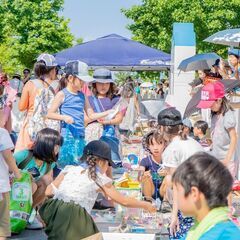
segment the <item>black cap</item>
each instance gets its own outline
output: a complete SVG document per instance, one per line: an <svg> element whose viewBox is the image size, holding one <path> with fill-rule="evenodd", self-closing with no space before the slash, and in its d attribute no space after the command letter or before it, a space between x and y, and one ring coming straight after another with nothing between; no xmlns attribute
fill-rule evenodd
<svg viewBox="0 0 240 240"><path fill-rule="evenodd" d="M104 160L108 161L109 165L110 166L115 167L115 165L113 161L112 162L111 153L111 149L108 144L100 140L96 140L89 142L85 147L83 152L83 156L81 158L82 161L85 161L89 155L93 155L98 157Z"/></svg>
<svg viewBox="0 0 240 240"><path fill-rule="evenodd" d="M174 126L182 124L182 120L181 113L173 107L172 107L162 110L158 115L158 125L167 126Z"/></svg>

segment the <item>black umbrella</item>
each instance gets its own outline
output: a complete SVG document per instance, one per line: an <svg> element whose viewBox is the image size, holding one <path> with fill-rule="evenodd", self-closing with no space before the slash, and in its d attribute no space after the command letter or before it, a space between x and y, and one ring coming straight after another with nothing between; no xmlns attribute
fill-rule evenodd
<svg viewBox="0 0 240 240"><path fill-rule="evenodd" d="M184 118L186 118L190 116L192 114L201 110L197 108L197 106L201 99L201 92L202 88L200 88L193 96L191 100L189 102L185 110L184 114ZM234 88L239 87L240 87L240 81L238 80L218 80L224 85L225 89L225 93L227 93L231 92Z"/></svg>

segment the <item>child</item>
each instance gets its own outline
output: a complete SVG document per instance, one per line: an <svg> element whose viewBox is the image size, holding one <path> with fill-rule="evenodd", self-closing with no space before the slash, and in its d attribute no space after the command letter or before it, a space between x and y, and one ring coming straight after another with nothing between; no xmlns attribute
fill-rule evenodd
<svg viewBox="0 0 240 240"><path fill-rule="evenodd" d="M209 151L209 146L210 148L209 141L207 141L206 136L206 132L208 128L208 123L204 121L200 120L196 122L195 122L193 131L194 135L194 136L196 139L206 151Z"/></svg>
<svg viewBox="0 0 240 240"><path fill-rule="evenodd" d="M234 154L236 149L237 141L237 136L235 128L236 124L236 120L232 109L228 101L224 95L225 95L224 89L224 85L220 82L216 82L214 83L210 83L202 88L201 100L197 107L204 109L211 109L212 113L211 122L211 127L210 132L211 130L212 144L212 154L218 159L222 161L224 165L228 167L234 178L236 174L236 169L234 159Z"/></svg>
<svg viewBox="0 0 240 240"><path fill-rule="evenodd" d="M88 143L84 149L84 153L81 159L84 163L80 166L70 166L66 167L47 189L45 194L49 197L53 196L53 198L46 201L40 210L40 214L46 225L46 232L48 236L48 239L56 240L61 239L78 240L93 235L99 231L91 216L89 215L96 200L99 192L103 193L114 201L127 207L141 208L153 213L155 209L150 203L122 196L114 187L112 184L112 180L105 175L109 165L113 166L113 162L111 158L111 149L105 142L98 140Z"/></svg>
<svg viewBox="0 0 240 240"><path fill-rule="evenodd" d="M58 157L59 150L63 142L62 138L59 132L53 129L46 128L39 131L37 135L36 139L31 149L26 149L15 153L14 156L18 166L21 169L28 170L32 174L33 186L33 208L39 205L44 199L44 195L46 188L48 184L53 181L52 174L52 170L54 167Z"/></svg>
<svg viewBox="0 0 240 240"><path fill-rule="evenodd" d="M65 79L62 79L62 81L67 82L67 86L56 95L54 100L48 112L47 118L61 121L62 123L61 133L64 139L63 147L61 147L58 161L58 165L63 168L67 165L78 165L79 163L78 159L81 157L85 143L85 136L84 115L84 111L91 120L96 120L104 117L108 115L112 111L106 111L99 113L94 113L94 112L89 103L88 100L81 91L83 86L84 82L91 82L92 78L88 74L88 67L85 63L78 61L73 61L67 63L65 67L66 74ZM60 114L56 112L60 109Z"/></svg>
<svg viewBox="0 0 240 240"><path fill-rule="evenodd" d="M221 162L212 156L206 153L199 153L192 156L178 167L172 178L174 189L176 189L178 206L185 216L193 216L196 222L194 226L189 231L185 239L188 240L208 240L212 239L217 240L238 240L240 236L240 231L238 227L234 225L234 223L229 220L229 210L227 207L227 198L231 190L233 182L231 174Z"/></svg>
<svg viewBox="0 0 240 240"><path fill-rule="evenodd" d="M114 97L114 81L112 78L111 71L103 68L104 69L99 69L95 70L93 75L94 81L92 84L92 88L93 96L88 97L90 104L94 111L100 113L109 110L113 109L114 105L119 101L119 97ZM120 109L118 110L112 118L107 120L105 119L99 119L98 121L103 127L103 136L101 140L105 141L110 145L112 152L112 157L114 162L120 162L121 158L119 152L119 142L116 136L116 131L115 127L121 123L123 119L123 114ZM90 123L88 127L92 125ZM95 121L90 121L93 122Z"/></svg>
<svg viewBox="0 0 240 240"><path fill-rule="evenodd" d="M166 143L164 139L162 134L156 130L152 131L146 135L145 139L144 148L150 153L147 157L142 159L140 163L140 169L144 171L143 175L141 180L143 184L143 192L144 196L148 199L154 198L155 199L159 198L163 198L160 193L160 188L162 184L163 180L163 178L166 174L166 172L163 168L162 161L162 154L166 145ZM159 175L159 171L161 171L161 175Z"/></svg>
<svg viewBox="0 0 240 240"><path fill-rule="evenodd" d="M58 90L58 81L56 81L56 69L57 65L54 56L47 54L41 54L37 59L37 61L34 66L34 72L37 79L29 80L25 83L19 103L18 107L21 112L26 112L26 115L23 121L16 144L15 148L15 152L27 149L32 147L33 142L29 134L29 123L34 113L38 106L34 106L35 99L39 91L44 88L48 88L50 86L56 93Z"/></svg>
<svg viewBox="0 0 240 240"><path fill-rule="evenodd" d="M193 139L189 137L183 132L183 128L181 115L179 111L172 107L163 110L159 113L158 118L158 124L161 130L164 134L164 138L169 142L169 144L164 151L162 156L162 160L164 165L167 169L168 173L168 177L172 175L178 166L187 159L194 154L198 152L205 151L198 142ZM181 214L178 210L176 195L173 190L172 202L173 200L173 208L171 220L170 229L171 239L179 239L186 234L186 233L191 226L194 221L190 218L183 218ZM178 225L180 221L180 226ZM179 229L179 231L176 230Z"/></svg>
<svg viewBox="0 0 240 240"><path fill-rule="evenodd" d="M5 128L11 133L11 109L12 105L16 98L17 92L11 87L6 74L4 73L0 73L0 127Z"/></svg>
<svg viewBox="0 0 240 240"><path fill-rule="evenodd" d="M188 136L190 136L192 133L192 124L190 120L191 119L185 118L183 121L183 133L187 135Z"/></svg>
<svg viewBox="0 0 240 240"><path fill-rule="evenodd" d="M10 198L9 193L11 189L10 187L9 176L9 171L13 172L15 177L17 178L21 178L21 174L19 170L16 165L15 161L12 155L11 151L14 147L14 146L9 135L9 134L6 129L0 128L0 240L4 240L8 237L11 236L10 225L10 208L9 210Z"/></svg>

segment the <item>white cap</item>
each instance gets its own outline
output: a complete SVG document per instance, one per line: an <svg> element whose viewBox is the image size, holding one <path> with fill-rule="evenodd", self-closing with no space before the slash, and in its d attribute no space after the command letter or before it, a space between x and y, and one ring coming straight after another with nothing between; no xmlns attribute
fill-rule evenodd
<svg viewBox="0 0 240 240"><path fill-rule="evenodd" d="M59 64L56 63L56 60L54 56L46 53L41 54L37 59L37 62L43 61L47 67L55 67Z"/></svg>

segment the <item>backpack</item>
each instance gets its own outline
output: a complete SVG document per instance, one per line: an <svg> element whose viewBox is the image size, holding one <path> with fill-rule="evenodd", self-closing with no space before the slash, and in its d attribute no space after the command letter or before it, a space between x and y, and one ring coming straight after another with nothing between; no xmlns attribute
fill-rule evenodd
<svg viewBox="0 0 240 240"><path fill-rule="evenodd" d="M33 115L30 117L28 125L28 132L31 139L33 142L36 138L36 136L39 131L45 128L50 128L55 130L60 131L60 122L56 120L51 120L46 118L47 113L50 107L55 96L55 92L53 86L52 86L54 82L50 85L46 82L49 86L45 88L42 81L40 80L31 80L37 88L37 93L34 102L34 108Z"/></svg>

